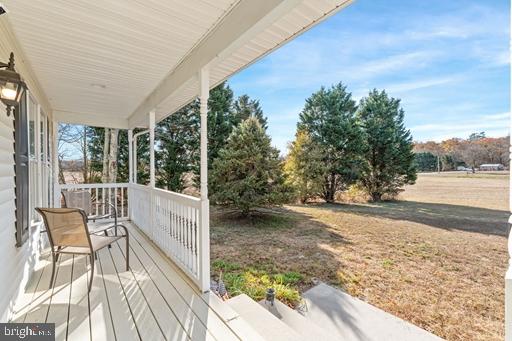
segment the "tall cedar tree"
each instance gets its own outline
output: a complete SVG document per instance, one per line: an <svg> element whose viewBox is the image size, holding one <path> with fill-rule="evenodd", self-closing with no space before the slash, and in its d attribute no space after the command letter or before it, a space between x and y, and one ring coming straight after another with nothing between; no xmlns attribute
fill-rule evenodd
<svg viewBox="0 0 512 341"><path fill-rule="evenodd" d="M224 146L233 129L235 118L234 120L233 107L233 92L230 87L224 82L210 90L208 105L208 150L208 162L209 168L211 168L214 160L218 157L219 152Z"/></svg>
<svg viewBox="0 0 512 341"><path fill-rule="evenodd" d="M234 103L234 108L235 126L239 124L244 121L250 117L255 117L263 128L265 131L267 128L267 119L264 115L258 100L251 100L248 95L241 95Z"/></svg>
<svg viewBox="0 0 512 341"><path fill-rule="evenodd" d="M336 191L343 190L356 181L361 163L362 133L355 116L356 106L351 94L341 82L328 89L322 88L306 100L305 106L299 117L298 130L305 130L318 145L324 150L323 162L327 169L323 189L323 198L328 202L333 202Z"/></svg>
<svg viewBox="0 0 512 341"><path fill-rule="evenodd" d="M183 176L188 173L197 173L198 169L199 151L199 102L196 100L163 120L156 125L157 146L155 155L157 167L157 186L166 189L177 192L181 192L184 188Z"/></svg>
<svg viewBox="0 0 512 341"><path fill-rule="evenodd" d="M380 201L385 195L393 197L399 193L405 184L413 184L416 179L416 169L414 159L412 137L409 130L404 127L404 112L400 105L400 100L389 97L384 90L380 92L375 89L370 92L368 97L362 98L357 115L363 129L365 141L364 146L364 154L365 162L360 179L361 184L374 201Z"/></svg>
<svg viewBox="0 0 512 341"><path fill-rule="evenodd" d="M314 142L306 131L297 131L295 141L289 144L289 152L284 163L284 170L287 185L294 191L294 193L301 203L305 203L309 199L321 195L323 188L327 170L323 163L324 153L321 147L315 142Z"/></svg>
<svg viewBox="0 0 512 341"><path fill-rule="evenodd" d="M229 138L225 147L219 152L219 156L214 162L212 176L213 193L211 198L214 203L234 208L244 215L248 215L256 208L282 204L286 199L284 188L284 180L281 169L278 150L271 146L271 140L257 119L251 116L235 128Z"/></svg>
<svg viewBox="0 0 512 341"><path fill-rule="evenodd" d="M89 157L89 179L92 183L96 183L101 182L102 164L103 154L104 128L92 127L87 127L87 135L88 137L87 142Z"/></svg>

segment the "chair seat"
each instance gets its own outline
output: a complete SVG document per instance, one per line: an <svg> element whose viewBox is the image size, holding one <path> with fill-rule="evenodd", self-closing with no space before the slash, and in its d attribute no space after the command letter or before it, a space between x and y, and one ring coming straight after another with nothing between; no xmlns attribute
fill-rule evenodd
<svg viewBox="0 0 512 341"><path fill-rule="evenodd" d="M114 236L108 236L91 234L90 237L93 251L97 251L107 246L124 237L124 235ZM73 253L86 254L90 254L90 249L87 247L80 247L71 246L67 247L63 247L60 251L62 253Z"/></svg>

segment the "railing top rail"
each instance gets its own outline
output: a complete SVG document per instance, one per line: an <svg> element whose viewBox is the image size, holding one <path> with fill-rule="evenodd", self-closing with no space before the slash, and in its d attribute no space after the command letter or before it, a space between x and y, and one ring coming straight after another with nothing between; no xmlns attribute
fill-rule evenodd
<svg viewBox="0 0 512 341"><path fill-rule="evenodd" d="M195 203L200 203L200 198L199 198L184 194L170 191L162 189L156 188L155 187L155 191L158 195L169 196L175 199L187 201Z"/></svg>
<svg viewBox="0 0 512 341"><path fill-rule="evenodd" d="M112 188L127 187L130 185L127 183L90 183L86 184L59 184L58 186L62 189L72 189L91 188Z"/></svg>
<svg viewBox="0 0 512 341"><path fill-rule="evenodd" d="M153 190L156 195L161 196L188 206L196 208L199 208L201 204L200 198L195 197L188 195L174 192L163 189L157 188L152 189L152 188L146 185L136 184L131 183L130 186L135 189L146 190L144 191L149 191Z"/></svg>

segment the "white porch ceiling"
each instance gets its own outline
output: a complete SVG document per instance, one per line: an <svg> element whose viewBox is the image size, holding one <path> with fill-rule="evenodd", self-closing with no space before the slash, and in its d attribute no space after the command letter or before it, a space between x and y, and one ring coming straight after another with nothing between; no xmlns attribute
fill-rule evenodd
<svg viewBox="0 0 512 341"><path fill-rule="evenodd" d="M215 85L339 9L350 0L261 0L132 0L128 1L110 0L95 1L75 0L2 0L9 13L2 20L8 20L25 56L43 88L56 115L60 120L88 124L99 122L103 125L127 127L129 123L140 125L146 123L139 117L149 104L155 106L158 120L167 116L197 96L198 84L196 77L184 72L177 85L164 87L162 83L175 81L173 74L191 58L211 38L215 38L214 31L230 20L237 20L236 11L245 8L246 13L253 6L255 14L249 30L241 23L232 22L230 27L240 28L240 34L245 39L226 43L226 48L215 52L215 56L211 61L211 85ZM202 66L204 58L192 65Z"/></svg>

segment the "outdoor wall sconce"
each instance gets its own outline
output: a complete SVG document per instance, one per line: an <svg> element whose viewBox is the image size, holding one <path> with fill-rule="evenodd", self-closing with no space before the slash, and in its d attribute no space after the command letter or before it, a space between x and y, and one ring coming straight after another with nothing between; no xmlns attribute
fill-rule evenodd
<svg viewBox="0 0 512 341"><path fill-rule="evenodd" d="M11 52L8 64L0 62L0 99L6 106L7 112L7 116L10 116L11 109L19 105L21 98L23 92L26 87L26 85L21 78L21 76L15 71L14 54Z"/></svg>

